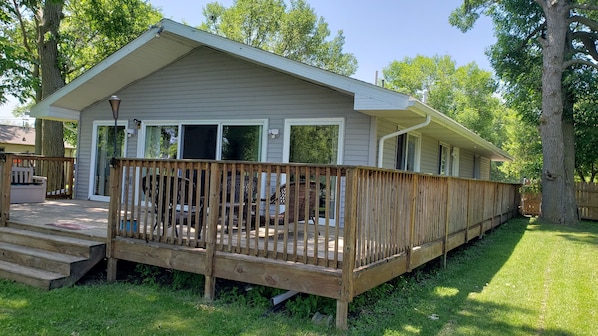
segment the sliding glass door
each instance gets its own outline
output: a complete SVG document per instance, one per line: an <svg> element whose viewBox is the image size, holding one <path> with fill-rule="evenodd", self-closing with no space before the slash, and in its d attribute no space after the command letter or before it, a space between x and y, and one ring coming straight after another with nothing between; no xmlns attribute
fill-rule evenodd
<svg viewBox="0 0 598 336"><path fill-rule="evenodd" d="M113 123L107 122L95 122L93 128L92 159L90 177L91 177L90 186L89 199L99 201L108 201L110 194L110 162L113 157L125 157L126 140L125 131L125 122L121 123L115 128ZM115 140L115 131L116 133L116 147L114 146Z"/></svg>

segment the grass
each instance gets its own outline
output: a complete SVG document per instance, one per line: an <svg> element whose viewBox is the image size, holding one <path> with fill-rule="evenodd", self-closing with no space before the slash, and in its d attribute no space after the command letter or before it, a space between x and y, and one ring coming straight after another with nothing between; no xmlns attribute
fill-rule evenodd
<svg viewBox="0 0 598 336"><path fill-rule="evenodd" d="M566 227L543 224L519 218L503 225L482 239L450 253L446 270L439 261L394 280L356 298L351 307L349 335L593 335L598 328L598 224L585 222L575 227ZM0 280L0 334L5 335L280 335L320 335L345 333L314 324L308 318L300 318L286 311L263 316L266 306L244 298L241 294L222 294L220 299L209 305L202 302L198 293L190 289L178 290L156 285L138 285L124 282L108 284L99 282L46 292Z"/></svg>

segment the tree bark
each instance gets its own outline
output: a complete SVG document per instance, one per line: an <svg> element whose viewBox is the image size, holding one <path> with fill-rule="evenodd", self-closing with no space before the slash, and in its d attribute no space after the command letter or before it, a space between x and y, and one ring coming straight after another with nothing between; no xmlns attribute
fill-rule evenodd
<svg viewBox="0 0 598 336"><path fill-rule="evenodd" d="M63 1L43 1L43 7L38 11L37 44L41 73L41 89L42 99L46 98L65 85L65 81L63 77L58 56L58 36L60 24L62 17ZM51 120L43 120L42 125L41 154L48 157L64 157L65 152L64 147L64 130L62 122ZM62 188L65 176L62 165L45 165L42 174L47 176L48 185L47 186L48 192Z"/></svg>
<svg viewBox="0 0 598 336"><path fill-rule="evenodd" d="M42 98L46 98L57 90L65 85L65 81L60 70L58 56L58 32L62 15L63 1L45 1L39 17L37 45L41 68L41 79ZM44 120L42 126L42 143L41 154L53 157L64 157L64 132L62 122L48 120Z"/></svg>
<svg viewBox="0 0 598 336"><path fill-rule="evenodd" d="M573 224L577 222L577 211L575 199L572 171L566 161L565 153L566 147L565 137L569 137L569 127L563 124L563 95L562 78L566 37L568 26L569 11L566 1L542 0L535 0L542 6L546 20L546 32L545 37L542 41L543 49L542 100L542 115L540 119L540 132L542 143L543 159L542 184L542 218L550 223ZM567 150L571 150L570 146Z"/></svg>

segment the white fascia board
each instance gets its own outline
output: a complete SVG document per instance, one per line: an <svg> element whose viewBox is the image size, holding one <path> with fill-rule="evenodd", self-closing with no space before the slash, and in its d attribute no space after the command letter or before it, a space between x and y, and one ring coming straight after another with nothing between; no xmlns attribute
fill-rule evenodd
<svg viewBox="0 0 598 336"><path fill-rule="evenodd" d="M65 108L50 106L47 110L47 116L39 116L40 118L45 119L49 119L61 121L75 122L79 123L80 111Z"/></svg>
<svg viewBox="0 0 598 336"><path fill-rule="evenodd" d="M152 26L151 28L139 37L123 47L81 75L40 102L31 108L30 113L32 117L36 117L50 119L58 119L59 117L52 114L55 107L51 105L61 98L67 95L76 89L81 85L92 79L100 73L104 71L118 61L139 48L149 41L156 37L159 26Z"/></svg>
<svg viewBox="0 0 598 336"><path fill-rule="evenodd" d="M496 146L473 132L444 114L426 105L415 99L411 99L414 103L410 109L416 111L421 111L432 115L434 121L453 131L463 137L496 154L506 160L512 161L513 157L506 152Z"/></svg>
<svg viewBox="0 0 598 336"><path fill-rule="evenodd" d="M410 106L409 97L399 93L395 93L391 96L387 96L386 94L377 92L372 92L368 90L363 90L354 94L354 109L358 111L392 110L406 110ZM379 88L383 91L385 89Z"/></svg>

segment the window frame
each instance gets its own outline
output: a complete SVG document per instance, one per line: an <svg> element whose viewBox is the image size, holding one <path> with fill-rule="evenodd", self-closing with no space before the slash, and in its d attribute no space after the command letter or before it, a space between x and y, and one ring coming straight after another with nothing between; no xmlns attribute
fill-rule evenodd
<svg viewBox="0 0 598 336"><path fill-rule="evenodd" d="M267 158L267 149L268 139L266 131L268 127L268 119L240 119L236 120L220 119L212 119L210 120L182 120L174 123L170 120L154 120L142 121L141 128L139 132L138 141L137 156L141 158L145 157L145 144L146 128L153 126L178 126L177 159L181 159L183 142L183 128L187 125L215 125L217 128L216 151L216 160L221 160L222 154L222 139L224 126L261 126L260 145L260 152L258 162L265 162Z"/></svg>

